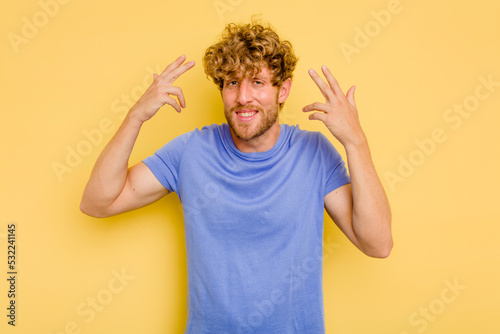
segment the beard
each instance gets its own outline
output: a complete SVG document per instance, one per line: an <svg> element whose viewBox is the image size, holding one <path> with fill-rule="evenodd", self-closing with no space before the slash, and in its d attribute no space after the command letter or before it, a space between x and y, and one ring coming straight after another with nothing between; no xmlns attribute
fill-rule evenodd
<svg viewBox="0 0 500 334"><path fill-rule="evenodd" d="M232 131L237 138L244 141L248 141L256 138L267 132L276 122L278 118L279 109L278 106L278 96L274 104L265 109L254 105L243 105L239 104L233 107L229 110L225 109L225 117ZM250 124L241 123L236 120L235 111L239 109L257 110L260 118L259 124L255 125L252 121Z"/></svg>

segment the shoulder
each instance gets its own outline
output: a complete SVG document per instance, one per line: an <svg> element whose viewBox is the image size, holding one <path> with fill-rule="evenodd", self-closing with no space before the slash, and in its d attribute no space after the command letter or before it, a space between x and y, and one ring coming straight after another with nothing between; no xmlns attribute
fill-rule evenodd
<svg viewBox="0 0 500 334"><path fill-rule="evenodd" d="M298 125L292 126L287 124L285 128L289 132L288 139L290 149L299 152L301 156L311 159L316 159L320 157L329 161L338 161L342 160L340 153L326 135L319 131L313 131L300 129Z"/></svg>
<svg viewBox="0 0 500 334"><path fill-rule="evenodd" d="M213 125L205 126L200 129L196 129L186 132L175 137L166 143L155 152L154 155L144 159L144 162L148 162L151 160L158 159L162 161L167 161L180 163L186 156L186 154L192 156L199 156L200 154L204 154L210 150L213 145L213 143L218 141L220 130L220 126L216 124Z"/></svg>
<svg viewBox="0 0 500 334"><path fill-rule="evenodd" d="M188 142L200 140L206 140L211 137L219 136L222 131L222 125L214 124L205 126L201 128L197 128L195 129L180 135L171 140L173 142L177 142L180 144L188 145Z"/></svg>
<svg viewBox="0 0 500 334"><path fill-rule="evenodd" d="M203 137L217 135L223 132L224 130L224 125L226 124L213 124L209 125L206 125L201 128L199 128L195 129L192 133Z"/></svg>
<svg viewBox="0 0 500 334"><path fill-rule="evenodd" d="M203 147L216 145L220 143L226 132L224 126L226 124L213 124L207 125L196 129L190 132L189 137L189 142L185 143L188 145L194 145L197 147Z"/></svg>
<svg viewBox="0 0 500 334"><path fill-rule="evenodd" d="M300 129L299 125L295 125L283 124L283 129L286 131L288 139L291 145L301 145L324 146L333 146L323 133L316 131L312 131L308 130Z"/></svg>

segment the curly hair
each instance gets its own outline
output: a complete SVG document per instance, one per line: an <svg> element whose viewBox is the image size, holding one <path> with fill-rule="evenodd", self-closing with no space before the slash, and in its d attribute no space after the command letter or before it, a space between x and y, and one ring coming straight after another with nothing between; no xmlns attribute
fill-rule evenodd
<svg viewBox="0 0 500 334"><path fill-rule="evenodd" d="M260 24L255 24L237 25L233 23L226 26L222 36L221 41L211 46L207 49L203 58L203 63L205 72L214 82L221 91L224 84L224 80L230 76L241 71L243 76L256 75L264 66L269 68L273 76L272 80L272 84L279 87L287 78L292 78L292 74L298 60L295 55L290 41L281 41L278 35L269 27L265 27Z"/></svg>

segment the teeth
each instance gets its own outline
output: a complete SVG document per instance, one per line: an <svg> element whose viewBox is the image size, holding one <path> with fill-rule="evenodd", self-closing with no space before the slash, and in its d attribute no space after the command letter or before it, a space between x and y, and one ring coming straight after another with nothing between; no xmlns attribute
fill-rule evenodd
<svg viewBox="0 0 500 334"><path fill-rule="evenodd" d="M238 114L242 117L250 117L254 115L256 113L252 112L248 112L244 113L240 113Z"/></svg>

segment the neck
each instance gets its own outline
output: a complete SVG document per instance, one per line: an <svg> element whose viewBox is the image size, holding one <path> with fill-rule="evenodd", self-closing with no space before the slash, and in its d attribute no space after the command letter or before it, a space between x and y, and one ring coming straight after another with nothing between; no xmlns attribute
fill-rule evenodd
<svg viewBox="0 0 500 334"><path fill-rule="evenodd" d="M231 128L231 134L233 141L235 145L240 151L245 153L258 152L264 152L270 150L274 146L278 139L280 134L281 129L278 118L271 128L259 137L254 138L250 140L242 140L235 136Z"/></svg>

